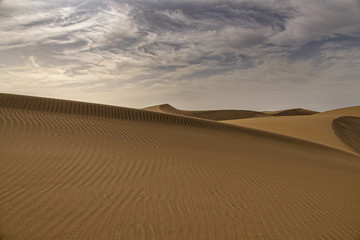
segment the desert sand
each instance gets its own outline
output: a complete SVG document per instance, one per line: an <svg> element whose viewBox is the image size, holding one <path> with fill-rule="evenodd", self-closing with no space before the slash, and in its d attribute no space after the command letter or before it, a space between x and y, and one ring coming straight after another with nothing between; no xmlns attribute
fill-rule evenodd
<svg viewBox="0 0 360 240"><path fill-rule="evenodd" d="M307 112L311 115L293 116L274 116L265 112L254 113L250 118L247 111L234 112L218 111L201 117L188 111L167 113L155 108L142 110L80 102L5 94L0 94L0 240L15 239L360 239L360 156L358 151L359 127L359 107L324 113ZM229 120L224 123L214 120Z"/></svg>

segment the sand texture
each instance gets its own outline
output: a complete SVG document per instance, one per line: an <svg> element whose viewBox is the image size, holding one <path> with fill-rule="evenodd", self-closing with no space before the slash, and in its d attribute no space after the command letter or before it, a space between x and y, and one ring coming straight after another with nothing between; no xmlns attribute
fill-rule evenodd
<svg viewBox="0 0 360 240"><path fill-rule="evenodd" d="M344 116L338 118L334 120L332 126L335 132L338 137L355 151L355 152L360 153L360 117Z"/></svg>
<svg viewBox="0 0 360 240"><path fill-rule="evenodd" d="M275 133L207 120L142 110L86 103L4 94L0 94L0 239L88 239L287 239L360 239L360 158L356 151L358 144L351 147L339 139L338 148L318 142L304 140ZM335 119L340 118L333 129L332 123L328 126L337 139L344 138L357 139L356 130L359 123L357 119L349 119L331 115ZM267 117L254 119L280 119L289 117ZM314 120L316 125L329 120ZM316 117L312 115L296 117Z"/></svg>

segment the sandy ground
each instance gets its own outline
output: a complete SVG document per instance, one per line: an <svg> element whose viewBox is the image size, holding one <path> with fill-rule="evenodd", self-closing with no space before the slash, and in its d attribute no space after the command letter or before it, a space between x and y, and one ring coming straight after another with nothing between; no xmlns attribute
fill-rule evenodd
<svg viewBox="0 0 360 240"><path fill-rule="evenodd" d="M0 239L240 239L360 239L360 157L346 141L326 145L321 141L307 141L297 138L291 133L286 136L275 133L212 121L142 110L68 101L0 94ZM345 138L357 131L357 119L344 118L338 123L333 137ZM284 117L266 117L267 120Z"/></svg>

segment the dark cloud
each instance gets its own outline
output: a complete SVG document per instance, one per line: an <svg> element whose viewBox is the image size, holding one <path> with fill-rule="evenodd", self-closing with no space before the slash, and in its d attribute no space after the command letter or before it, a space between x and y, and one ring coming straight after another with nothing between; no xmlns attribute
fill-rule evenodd
<svg viewBox="0 0 360 240"><path fill-rule="evenodd" d="M360 36L352 36L340 34L333 34L332 36L324 38L320 40L307 42L299 47L299 48L289 53L288 59L292 62L299 60L308 59L312 58L318 60L322 57L322 54L331 51L350 49L354 48L356 49L360 49Z"/></svg>
<svg viewBox="0 0 360 240"><path fill-rule="evenodd" d="M182 76L182 79L187 79L191 80L198 79L202 79L217 76L225 74L230 72L234 70L233 68L229 67L220 67L222 68L217 67L215 68L209 68L197 71L195 71L187 75Z"/></svg>
<svg viewBox="0 0 360 240"><path fill-rule="evenodd" d="M181 68L186 68L186 65L168 65L164 66L157 66L151 69L154 71L165 72L169 72L174 71Z"/></svg>
<svg viewBox="0 0 360 240"><path fill-rule="evenodd" d="M144 30L157 32L168 31L174 31L179 32L189 30L197 30L201 31L218 30L225 26L246 27L250 27L263 26L270 27L274 30L279 31L284 31L286 22L292 15L292 11L289 7L286 12L282 9L275 9L248 2L237 3L233 2L213 1L205 2L161 1L144 1L140 2L129 1L127 3L133 6L132 17Z"/></svg>
<svg viewBox="0 0 360 240"><path fill-rule="evenodd" d="M239 57L240 57L241 65L243 69L252 68L256 66L254 59L255 58L244 54L240 54Z"/></svg>
<svg viewBox="0 0 360 240"><path fill-rule="evenodd" d="M206 56L202 56L199 58L190 60L188 63L189 65L206 64L217 66L235 66L239 59L241 59L241 56L233 52L225 52L222 54L209 54Z"/></svg>
<svg viewBox="0 0 360 240"><path fill-rule="evenodd" d="M38 27L42 25L46 25L50 24L55 21L54 20L53 18L46 18L48 19L43 19L32 21L22 24L20 25L23 26L24 28L33 27Z"/></svg>

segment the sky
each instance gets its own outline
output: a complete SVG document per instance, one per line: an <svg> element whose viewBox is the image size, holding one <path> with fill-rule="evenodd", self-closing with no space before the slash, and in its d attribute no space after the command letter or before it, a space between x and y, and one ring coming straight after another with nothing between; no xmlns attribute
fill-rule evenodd
<svg viewBox="0 0 360 240"><path fill-rule="evenodd" d="M136 108L166 103L182 109L230 109L273 110L300 107L321 111L360 104L360 0L199 0L195 1L171 0L0 0L0 92L84 101Z"/></svg>

